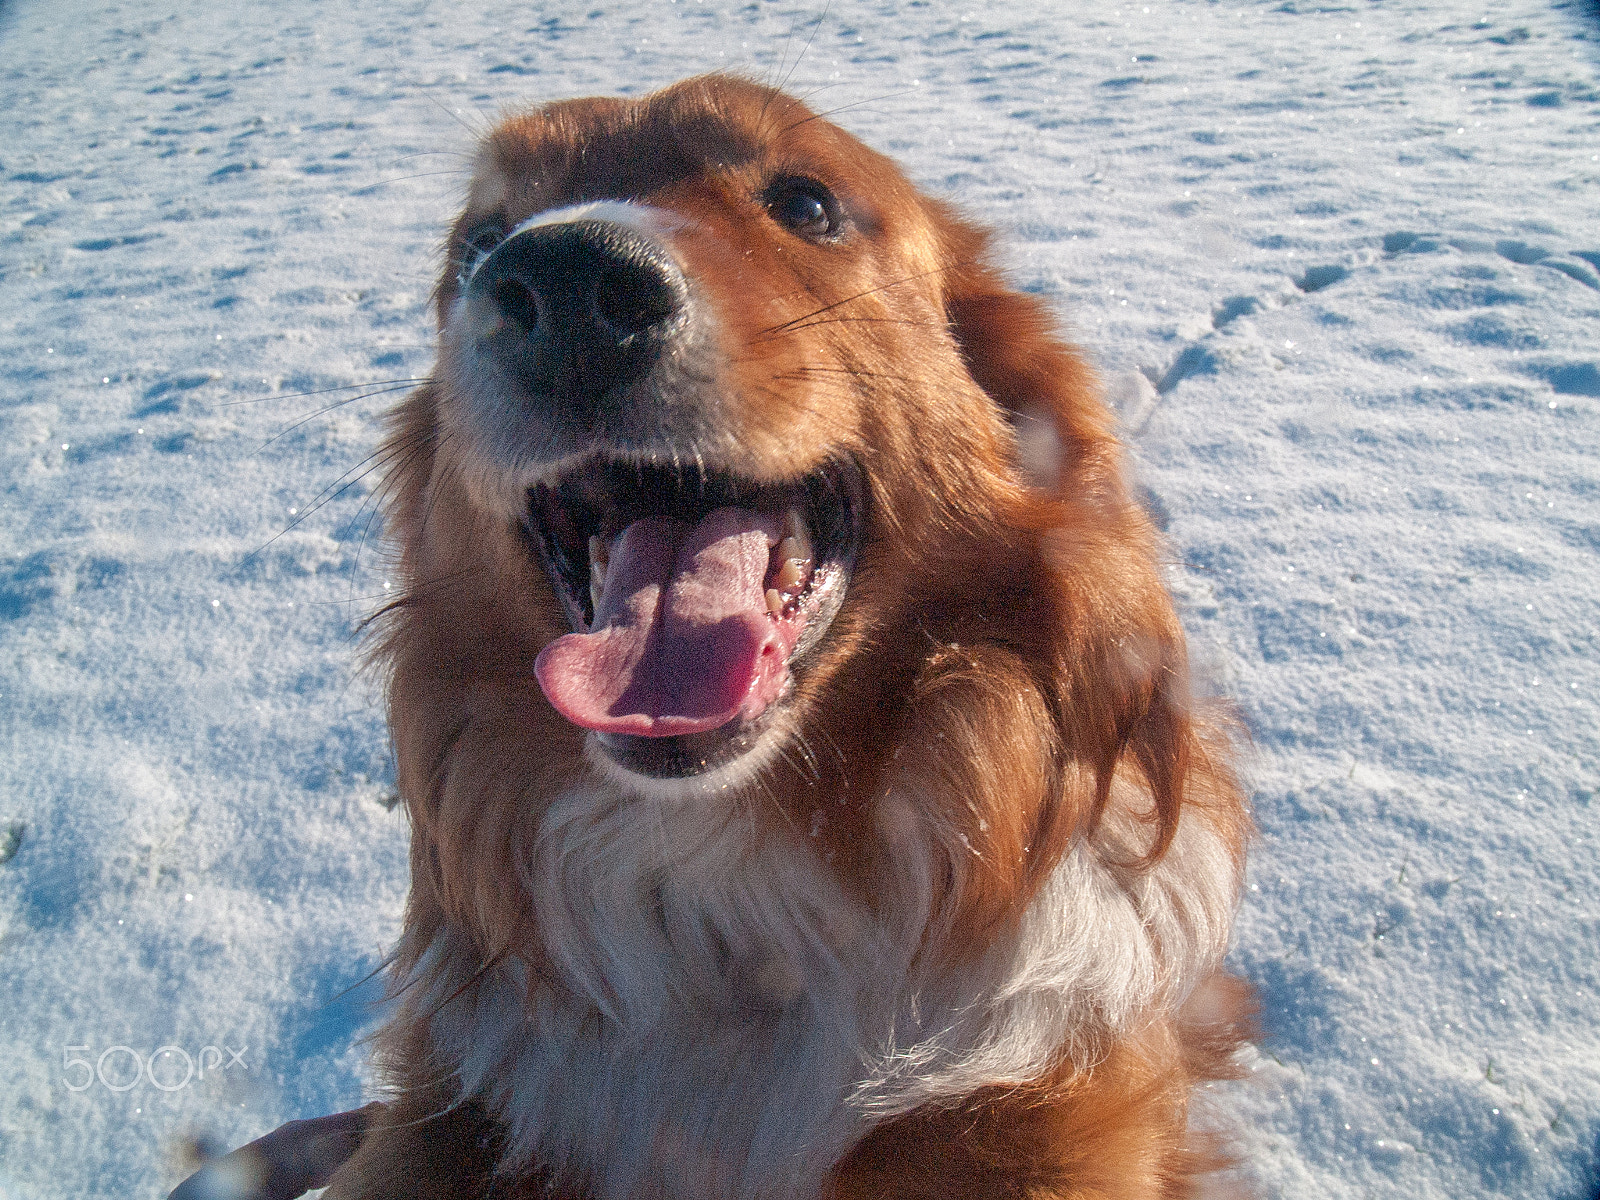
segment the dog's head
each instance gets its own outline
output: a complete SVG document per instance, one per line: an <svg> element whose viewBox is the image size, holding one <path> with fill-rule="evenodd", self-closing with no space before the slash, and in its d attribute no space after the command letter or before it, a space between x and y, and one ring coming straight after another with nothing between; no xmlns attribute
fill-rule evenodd
<svg viewBox="0 0 1600 1200"><path fill-rule="evenodd" d="M989 890L1015 903L1073 832L1097 817L1124 760L1154 799L1148 852L1158 855L1172 834L1189 747L1180 636L1154 566L1152 532L1120 482L1118 446L1080 358L1050 334L1051 318L1036 300L1009 290L985 260L986 234L914 188L893 164L788 96L743 80L713 75L641 99L557 103L505 121L482 142L436 295L442 342L435 379L402 406L393 443L391 527L404 551L407 588L388 638L401 789L438 855L508 853L540 799L585 778L642 798L692 796L723 805L753 794L859 867L885 779L923 781L949 810L925 815L976 869L1007 877ZM464 777L498 782L503 801L456 794ZM841 799L819 831L812 812L821 796ZM1044 453L1028 452L1032 429L1048 430Z"/></svg>

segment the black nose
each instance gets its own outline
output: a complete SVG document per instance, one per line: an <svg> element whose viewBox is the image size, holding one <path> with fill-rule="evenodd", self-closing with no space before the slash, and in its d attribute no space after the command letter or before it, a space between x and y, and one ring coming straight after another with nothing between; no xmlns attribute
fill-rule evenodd
<svg viewBox="0 0 1600 1200"><path fill-rule="evenodd" d="M688 295L684 279L662 244L629 226L602 220L580 220L531 228L506 240L478 267L468 286L468 298L494 315L478 345L533 393L561 403L587 408L650 370L683 322Z"/></svg>

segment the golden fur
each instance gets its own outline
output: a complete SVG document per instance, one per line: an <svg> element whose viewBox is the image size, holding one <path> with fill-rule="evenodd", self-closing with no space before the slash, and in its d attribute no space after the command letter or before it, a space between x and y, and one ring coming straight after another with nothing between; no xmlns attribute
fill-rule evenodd
<svg viewBox="0 0 1600 1200"><path fill-rule="evenodd" d="M988 261L986 232L917 191L890 162L787 96L739 79L711 75L635 101L594 99L555 104L507 119L485 138L435 301L448 347L464 239L488 217L513 230L535 213L597 201L623 201L680 218L671 251L718 319L719 377L691 452L756 480L791 480L841 458L860 468L867 518L843 607L784 695L780 749L724 791L665 800L609 775L534 682L535 657L570 627L548 577L503 503L506 454L470 423L454 351L397 412L389 448L389 530L402 552L404 596L381 618L399 786L412 827L412 890L394 971L400 1010L379 1041L395 1103L327 1193L331 1198L713 1196L1141 1198L1185 1196L1214 1158L1187 1130L1189 1090L1224 1074L1246 1028L1247 998L1219 969L1249 826L1222 727L1191 695L1183 634L1161 577L1159 539L1124 483L1121 448L1090 371L1038 299L1012 291ZM582 931L614 927L581 910L584 877L551 883L571 845L541 823L587 821L590 806L612 823L584 835L618 848L630 825L691 817L709 831L679 852L667 823L659 863L640 868L674 905L726 935L725 956L738 960L741 935L776 929L809 893L824 966L795 951L781 996L748 989L736 960L714 984L690 965L652 991L634 968L573 966L614 949L580 945ZM706 1121L673 1135L656 1119L646 1146L551 1132L522 1097L548 1092L559 1073L517 1038L588 1047L578 1071L647 1026L655 1080ZM752 1067L736 1081L657 1044L694 1025L713 1045L767 1003L844 1082L816 1111L832 1148L824 1168L763 1175L761 1141L764 1117L739 1117L790 1070L779 1040L730 1042ZM850 213L849 235L826 245L789 236L756 200L777 171L825 181ZM1053 428L1055 451L1042 476L1022 472L1015 423L1042 419ZM1000 994L1028 973L1032 945L1054 954L1029 1013L1002 1015ZM1075 895L1130 913L1127 935L1076 933ZM829 1048L826 990L855 987L848 1046ZM696 854L730 879L726 896L673 871ZM1034 1063L1032 1078L983 1077L986 1052L997 1062ZM1125 970L1141 954L1135 983L1084 983ZM483 1046L519 1027L492 1062ZM770 884L786 870L810 883Z"/></svg>

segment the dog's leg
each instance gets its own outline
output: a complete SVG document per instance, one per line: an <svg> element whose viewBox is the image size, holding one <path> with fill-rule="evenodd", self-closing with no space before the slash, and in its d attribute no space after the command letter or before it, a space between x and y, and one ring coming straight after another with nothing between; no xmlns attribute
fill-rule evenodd
<svg viewBox="0 0 1600 1200"><path fill-rule="evenodd" d="M552 1187L538 1174L510 1176L495 1173L502 1149L501 1128L480 1106L468 1103L445 1109L420 1097L396 1101L363 1141L358 1153L334 1176L322 1200L591 1200L586 1194L566 1186Z"/></svg>
<svg viewBox="0 0 1600 1200"><path fill-rule="evenodd" d="M497 1125L476 1105L460 1105L435 1115L432 1106L403 1099L392 1105L363 1141L357 1153L332 1177L324 1200L479 1200L506 1194L491 1190L497 1153Z"/></svg>
<svg viewBox="0 0 1600 1200"><path fill-rule="evenodd" d="M357 1110L322 1117L292 1121L241 1148L209 1162L171 1193L168 1200L201 1200L205 1197L225 1195L239 1200L294 1200L309 1190L324 1186L336 1170L354 1153L372 1122L383 1112L383 1104L375 1102Z"/></svg>
<svg viewBox="0 0 1600 1200"><path fill-rule="evenodd" d="M1032 1200L1179 1200L1196 1195L1200 1176L1230 1164L1228 1156L1188 1131L1187 1112L1189 1090L1202 1078L1230 1074L1221 1064L1245 1030L1241 1022L1212 1024L1203 1036L1176 1021L1152 1026L1136 1040L1114 1046L1103 1061L1087 1071L1057 1070L1055 1077L1021 1089L993 1089L958 1106L922 1109L878 1127L837 1169L827 1200L992 1200L996 1197L1028 1197ZM1220 1194L1207 1180L1207 1196Z"/></svg>

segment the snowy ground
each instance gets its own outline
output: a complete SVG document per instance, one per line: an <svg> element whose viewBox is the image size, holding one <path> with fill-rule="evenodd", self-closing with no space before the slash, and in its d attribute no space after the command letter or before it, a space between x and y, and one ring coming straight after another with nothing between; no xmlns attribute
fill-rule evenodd
<svg viewBox="0 0 1600 1200"><path fill-rule="evenodd" d="M1592 1199L1600 1176L1600 804L1600 62L1600 12L1538 0L1042 3L832 3L790 85L1004 232L1018 282L1057 299L1106 372L1171 547L1197 655L1248 716L1260 835L1233 962L1262 989L1268 1033L1252 1081L1219 1095L1266 1196ZM818 8L786 3L278 3L245 7L13 0L0 8L0 1012L0 1198L154 1196L177 1182L186 1135L234 1144L287 1119L360 1102L367 972L393 935L407 879L381 720L351 630L384 592L383 557L369 537L383 392L430 366L428 292L471 135L510 102L652 88L703 68L732 67L774 78L797 57Z"/></svg>

